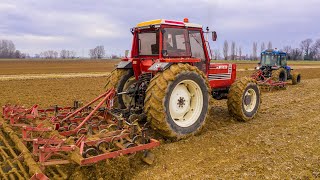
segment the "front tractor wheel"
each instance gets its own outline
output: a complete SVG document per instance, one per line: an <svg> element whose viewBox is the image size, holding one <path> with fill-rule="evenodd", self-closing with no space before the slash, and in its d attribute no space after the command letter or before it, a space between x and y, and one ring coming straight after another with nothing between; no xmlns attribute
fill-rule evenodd
<svg viewBox="0 0 320 180"><path fill-rule="evenodd" d="M134 75L133 69L128 69L125 74L121 77L118 83L117 90L118 93L122 92L126 92L129 90L130 86L137 82ZM118 96L118 103L119 101L120 108L124 109L132 105L134 105L134 98L133 98L126 94L121 94L119 95Z"/></svg>
<svg viewBox="0 0 320 180"><path fill-rule="evenodd" d="M105 86L106 90L111 89L109 88L114 88L118 91L116 92L122 92L127 90L130 86L132 84L136 81L133 75L133 70L131 69L114 69L110 74L108 77L107 82ZM124 108L130 104L131 100L131 98L124 94L123 95L119 95L115 98L114 107L120 108Z"/></svg>
<svg viewBox="0 0 320 180"><path fill-rule="evenodd" d="M148 121L151 122L151 126L157 130L161 134L166 137L176 139L180 139L199 132L204 125L208 110L209 102L209 97L208 84L203 73L195 67L185 64L176 64L178 65L173 65L168 69L163 72L158 73L151 81L146 93L145 106L144 110L147 115Z"/></svg>
<svg viewBox="0 0 320 180"><path fill-rule="evenodd" d="M228 107L229 113L238 120L243 121L248 121L254 118L258 111L260 106L261 99L259 87L257 85L255 80L251 78L245 77L233 83L229 91L227 103Z"/></svg>

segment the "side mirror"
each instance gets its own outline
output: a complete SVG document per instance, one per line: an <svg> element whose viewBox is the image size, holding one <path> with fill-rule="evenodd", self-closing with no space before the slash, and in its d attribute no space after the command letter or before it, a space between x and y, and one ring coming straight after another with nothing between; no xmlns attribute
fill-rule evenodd
<svg viewBox="0 0 320 180"><path fill-rule="evenodd" d="M215 41L217 40L217 35L216 31L213 31L212 34L212 40Z"/></svg>

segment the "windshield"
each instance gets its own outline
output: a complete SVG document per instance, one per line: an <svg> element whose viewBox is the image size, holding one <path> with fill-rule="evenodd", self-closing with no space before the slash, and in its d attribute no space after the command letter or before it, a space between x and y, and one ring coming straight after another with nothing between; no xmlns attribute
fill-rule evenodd
<svg viewBox="0 0 320 180"><path fill-rule="evenodd" d="M158 55L159 53L159 40L158 40L159 35L158 31L152 31L150 32L142 32L138 34L139 46L139 55Z"/></svg>
<svg viewBox="0 0 320 180"><path fill-rule="evenodd" d="M264 66L273 66L277 64L277 56L276 56L269 54L263 54L261 58L261 65Z"/></svg>
<svg viewBox="0 0 320 180"><path fill-rule="evenodd" d="M188 50L189 43L188 42L188 31L185 29L169 28L165 28L163 32L163 49L165 52L167 56L189 56L191 55L190 50Z"/></svg>

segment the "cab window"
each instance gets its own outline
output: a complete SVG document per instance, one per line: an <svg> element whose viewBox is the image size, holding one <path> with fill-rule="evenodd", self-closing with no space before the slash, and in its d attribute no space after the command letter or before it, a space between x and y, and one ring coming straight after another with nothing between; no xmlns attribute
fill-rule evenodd
<svg viewBox="0 0 320 180"><path fill-rule="evenodd" d="M281 66L287 66L287 56L281 56Z"/></svg>
<svg viewBox="0 0 320 180"><path fill-rule="evenodd" d="M164 55L167 56L190 56L190 51L186 48L188 48L188 42L187 31L186 29L168 28L164 28L163 33L163 47Z"/></svg>
<svg viewBox="0 0 320 180"><path fill-rule="evenodd" d="M157 31L148 31L146 32L142 32L138 34L139 48L139 55L158 55L159 53L159 46L158 37L159 32Z"/></svg>

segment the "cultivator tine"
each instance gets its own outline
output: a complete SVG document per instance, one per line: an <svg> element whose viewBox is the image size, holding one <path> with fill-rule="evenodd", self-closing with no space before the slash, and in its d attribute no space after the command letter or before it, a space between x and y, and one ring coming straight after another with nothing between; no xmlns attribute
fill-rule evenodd
<svg viewBox="0 0 320 180"><path fill-rule="evenodd" d="M261 90L265 92L267 92L271 91L271 85L270 84L266 84L262 83L263 84L259 84Z"/></svg>

